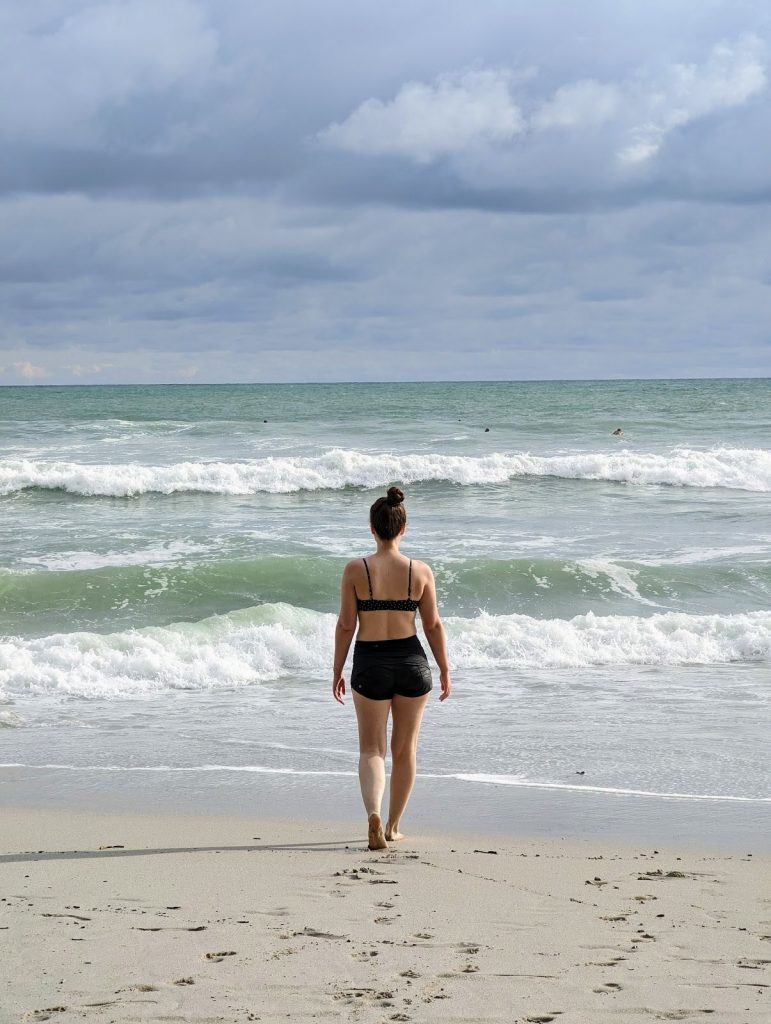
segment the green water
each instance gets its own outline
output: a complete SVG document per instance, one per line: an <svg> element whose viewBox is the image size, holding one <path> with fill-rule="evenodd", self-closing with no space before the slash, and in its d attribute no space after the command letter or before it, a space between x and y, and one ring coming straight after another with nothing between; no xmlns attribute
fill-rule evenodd
<svg viewBox="0 0 771 1024"><path fill-rule="evenodd" d="M371 549L366 509L391 482L404 485L409 519L404 551L433 565L456 676L457 699L444 715L446 732L426 732L425 764L439 776L457 769L507 785L573 783L577 760L592 761L594 788L759 799L767 795L768 763L762 733L771 673L771 381L763 380L444 384L35 387L0 389L0 718L6 763L123 769L160 763L154 725L174 716L175 729L164 735L162 764L193 767L213 762L265 769L338 768L353 757L353 733L329 724L326 692L340 572L346 560ZM223 722L236 744L222 750ZM308 737L331 733L319 751ZM195 748L182 738L196 721ZM473 751L462 746L471 729L476 736Z"/></svg>

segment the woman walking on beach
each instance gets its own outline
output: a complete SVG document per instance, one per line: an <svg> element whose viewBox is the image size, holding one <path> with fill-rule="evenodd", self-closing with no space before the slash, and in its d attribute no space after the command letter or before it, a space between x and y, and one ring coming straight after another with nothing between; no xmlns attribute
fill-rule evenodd
<svg viewBox="0 0 771 1024"><path fill-rule="evenodd" d="M385 497L378 498L370 508L370 528L378 547L375 554L349 562L342 576L340 613L336 629L333 680L333 697L342 705L346 686L342 671L358 623L351 682L358 725L360 753L359 774L362 796L368 817L368 844L370 849L387 849L387 841L404 839L398 828L415 781L417 742L423 713L433 684L426 654L416 634L415 615L419 610L423 629L440 671L441 702L451 694L451 683L444 630L438 614L433 574L426 563L410 560L398 550L407 525L403 491L392 486ZM385 787L385 764L388 714L392 716L391 754L392 758L389 811L384 830L381 817L381 804Z"/></svg>

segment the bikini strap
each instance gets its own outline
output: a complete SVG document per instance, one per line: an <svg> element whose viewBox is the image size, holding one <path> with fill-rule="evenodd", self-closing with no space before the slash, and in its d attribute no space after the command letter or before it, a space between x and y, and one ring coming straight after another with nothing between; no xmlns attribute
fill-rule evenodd
<svg viewBox="0 0 771 1024"><path fill-rule="evenodd" d="M408 587L408 600L411 596L411 586L412 564L412 560L410 560L409 564Z"/></svg>
<svg viewBox="0 0 771 1024"><path fill-rule="evenodd" d="M363 560L367 575L369 587L369 591L370 599L372 599L373 595L371 579L370 573L365 557L361 560Z"/></svg>

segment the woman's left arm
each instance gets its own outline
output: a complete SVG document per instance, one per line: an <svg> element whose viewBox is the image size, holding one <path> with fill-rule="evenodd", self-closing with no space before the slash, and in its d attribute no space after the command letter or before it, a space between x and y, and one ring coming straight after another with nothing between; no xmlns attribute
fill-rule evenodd
<svg viewBox="0 0 771 1024"><path fill-rule="evenodd" d="M343 704L343 696L345 692L345 680L342 674L352 639L356 630L357 618L357 610L356 593L353 580L353 566L349 562L343 573L341 585L341 596L340 611L335 632L335 645L333 669L333 684L332 688L334 699Z"/></svg>

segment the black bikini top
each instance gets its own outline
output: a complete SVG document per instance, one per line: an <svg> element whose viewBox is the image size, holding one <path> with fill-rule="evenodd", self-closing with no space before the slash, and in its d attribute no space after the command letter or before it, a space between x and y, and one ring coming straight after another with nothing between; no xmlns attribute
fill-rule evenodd
<svg viewBox="0 0 771 1024"><path fill-rule="evenodd" d="M370 598L363 600L357 597L357 607L359 612L384 611L403 611L416 612L419 606L419 602L411 598L411 584L412 560L409 564L408 591L407 599L401 600L388 600L374 599L372 595L372 586L370 572L366 560L362 558L367 574Z"/></svg>

